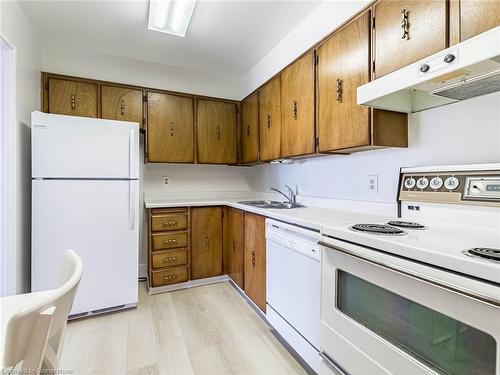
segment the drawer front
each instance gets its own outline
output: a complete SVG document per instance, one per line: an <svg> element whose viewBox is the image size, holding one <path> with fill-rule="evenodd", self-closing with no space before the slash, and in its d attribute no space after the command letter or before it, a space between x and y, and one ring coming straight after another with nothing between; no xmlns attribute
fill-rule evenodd
<svg viewBox="0 0 500 375"><path fill-rule="evenodd" d="M152 286L155 287L183 282L188 280L188 267L178 267L162 271L156 271L152 272Z"/></svg>
<svg viewBox="0 0 500 375"><path fill-rule="evenodd" d="M187 228L187 214L163 214L161 215L156 215L152 216L151 227L152 232L165 231L178 230L182 230Z"/></svg>
<svg viewBox="0 0 500 375"><path fill-rule="evenodd" d="M153 250L157 250L173 248L186 247L188 242L188 236L187 232L180 232L182 233L160 234L153 234L152 237Z"/></svg>
<svg viewBox="0 0 500 375"><path fill-rule="evenodd" d="M178 250L174 250L158 253L154 253L152 256L152 268L155 269L173 266L179 266L187 264L187 260L188 254L187 249L180 249Z"/></svg>

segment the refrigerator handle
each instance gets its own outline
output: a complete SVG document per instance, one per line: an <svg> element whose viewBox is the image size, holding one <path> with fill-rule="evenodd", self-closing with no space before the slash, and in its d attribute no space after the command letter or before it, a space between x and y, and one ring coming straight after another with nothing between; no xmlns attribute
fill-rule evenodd
<svg viewBox="0 0 500 375"><path fill-rule="evenodd" d="M135 193L136 185L136 181L130 180L129 183L129 229L133 230L135 229L136 215L136 210L135 208L136 204L135 199L136 201L136 191Z"/></svg>
<svg viewBox="0 0 500 375"><path fill-rule="evenodd" d="M135 129L130 129L129 132L129 178L137 178L135 168L136 163L135 162L135 139L136 135L135 133Z"/></svg>

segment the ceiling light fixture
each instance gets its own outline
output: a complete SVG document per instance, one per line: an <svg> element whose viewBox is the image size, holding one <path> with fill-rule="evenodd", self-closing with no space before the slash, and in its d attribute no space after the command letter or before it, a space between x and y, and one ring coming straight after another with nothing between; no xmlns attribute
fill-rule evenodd
<svg viewBox="0 0 500 375"><path fill-rule="evenodd" d="M188 27L196 4L196 0L150 0L149 16L148 23L148 29L170 34L178 36L185 37L186 33Z"/></svg>

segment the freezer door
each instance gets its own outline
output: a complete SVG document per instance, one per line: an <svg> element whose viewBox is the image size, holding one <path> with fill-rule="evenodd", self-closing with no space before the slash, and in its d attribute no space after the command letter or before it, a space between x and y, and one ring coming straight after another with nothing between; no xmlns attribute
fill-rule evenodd
<svg viewBox="0 0 500 375"><path fill-rule="evenodd" d="M56 288L58 284L58 271L66 249L72 249L83 258L83 274L76 296L71 314L75 314L129 304L137 303L138 293L138 236L139 190L138 181L116 181L32 180L32 291L38 291Z"/></svg>
<svg viewBox="0 0 500 375"><path fill-rule="evenodd" d="M139 162L139 129L137 123L48 114L39 112L32 112L32 178L118 178L133 179L138 178Z"/></svg>

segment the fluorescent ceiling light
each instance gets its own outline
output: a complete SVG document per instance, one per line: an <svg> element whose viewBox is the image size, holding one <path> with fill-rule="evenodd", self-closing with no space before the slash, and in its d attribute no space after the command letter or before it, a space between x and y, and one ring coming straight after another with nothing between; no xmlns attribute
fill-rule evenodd
<svg viewBox="0 0 500 375"><path fill-rule="evenodd" d="M149 29L178 36L185 37L186 33L188 27L196 4L196 0L150 0L148 27Z"/></svg>

